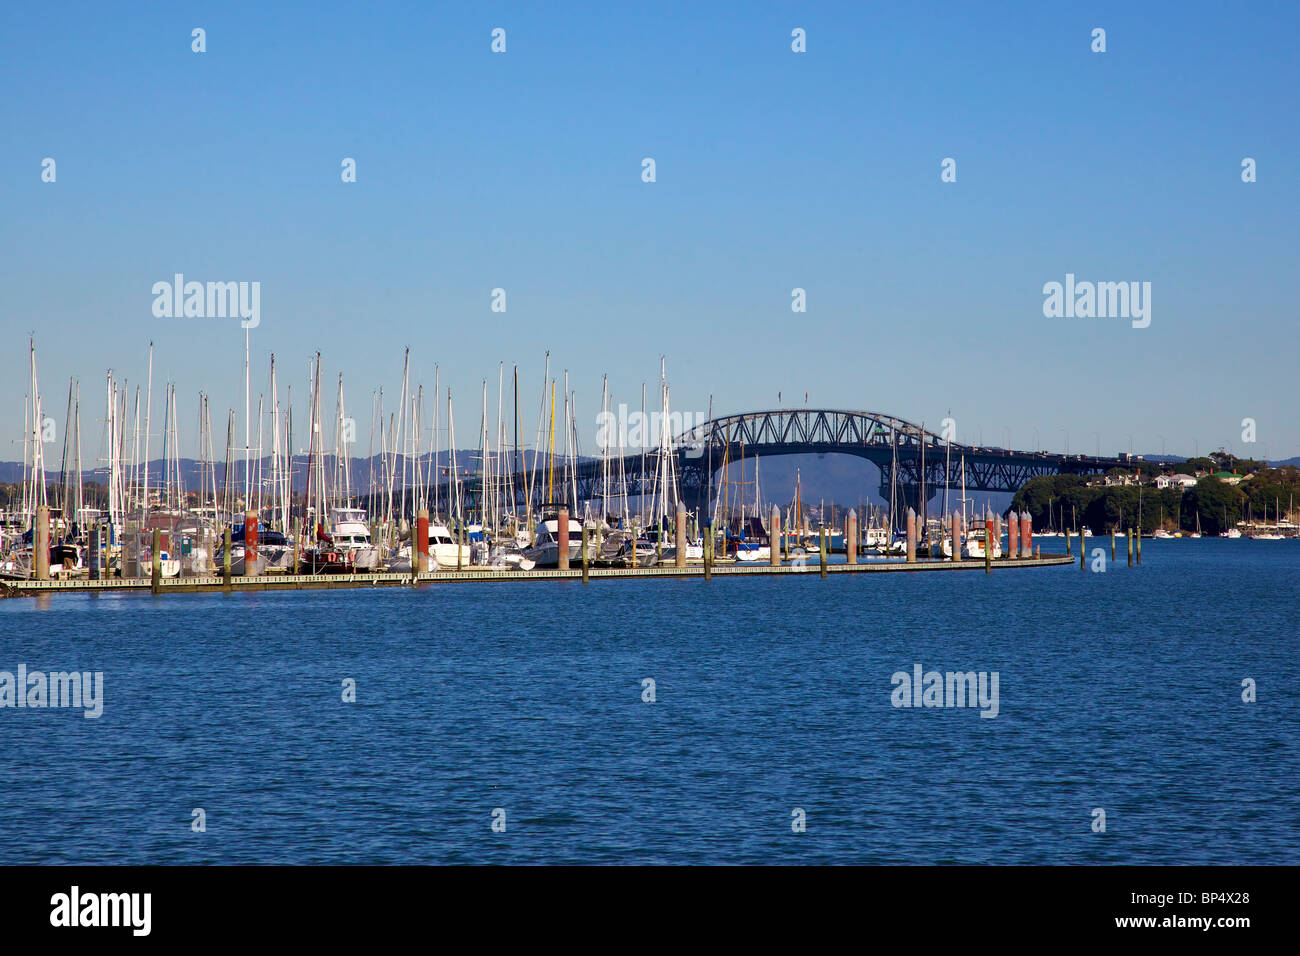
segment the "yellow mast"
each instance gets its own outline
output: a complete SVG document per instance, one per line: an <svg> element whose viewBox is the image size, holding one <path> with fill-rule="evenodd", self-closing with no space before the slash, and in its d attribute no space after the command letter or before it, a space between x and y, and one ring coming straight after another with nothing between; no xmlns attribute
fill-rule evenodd
<svg viewBox="0 0 1300 956"><path fill-rule="evenodd" d="M552 380L552 389L548 446L548 488L547 503L554 501L553 493L554 453L554 426L555 404L555 381Z"/></svg>
<svg viewBox="0 0 1300 956"><path fill-rule="evenodd" d="M796 511L795 520L796 528L800 541L803 537L802 507L801 488L801 483L798 469L797 468L796 487Z"/></svg>

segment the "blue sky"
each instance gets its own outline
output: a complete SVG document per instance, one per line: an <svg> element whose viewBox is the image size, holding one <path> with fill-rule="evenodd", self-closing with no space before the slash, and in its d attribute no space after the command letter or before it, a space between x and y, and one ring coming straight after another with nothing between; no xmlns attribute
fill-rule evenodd
<svg viewBox="0 0 1300 956"><path fill-rule="evenodd" d="M550 5L532 4L178 4L9 6L0 40L0 256L0 437L21 439L29 331L35 331L45 408L61 419L69 375L80 377L83 403L101 416L105 369L142 383L149 340L155 343L155 416L164 379L177 381L184 451L193 455L198 390L242 414L242 331L237 320L154 318L151 285L172 278L261 282L261 326L254 331L255 391L266 389L266 355L273 351L302 403L309 355L320 349L327 382L341 370L364 450L372 390L397 395L405 345L428 393L436 361L456 397L458 439L477 433L480 381L519 364L525 441L531 444L546 350L557 373L569 368L587 446L594 437L602 374L609 374L615 400L635 405L666 355L675 409L728 412L795 404L875 410L934 425L951 410L961 441L1082 451L1230 449L1278 458L1300 453L1300 430L1288 393L1297 356L1298 7L1293 4L750 4ZM1043 317L1043 285L1069 273L1086 280L1152 282L1152 323ZM84 455L96 454L99 427L83 419ZM1240 443L1244 417L1257 420L1258 445ZM340 182L342 158L357 159L357 183ZM1241 182L1242 157L1258 161L1258 182ZM807 290L807 313L791 313L792 288ZM494 27L507 30L507 53L490 52ZM957 160L957 182L939 181L944 157ZM489 311L495 287L507 290L507 313ZM807 53L790 51L793 28L807 30ZM1092 28L1107 30L1105 54L1090 51ZM207 52L191 52L192 28L207 30ZM42 158L57 160L57 182L41 182ZM642 158L656 159L657 182L641 182Z"/></svg>

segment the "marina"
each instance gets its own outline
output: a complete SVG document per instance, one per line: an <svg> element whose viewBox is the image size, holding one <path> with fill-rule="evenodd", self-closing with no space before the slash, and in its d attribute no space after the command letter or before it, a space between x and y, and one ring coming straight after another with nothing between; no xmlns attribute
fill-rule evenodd
<svg viewBox="0 0 1300 956"><path fill-rule="evenodd" d="M614 400L607 375L602 381L596 450L582 455L577 393L545 354L534 441L523 448L519 369L498 364L495 409L486 378L479 390L477 448L457 448L454 398L434 365L432 415L406 348L397 408L385 410L383 388L375 390L368 456L358 457L355 420L348 415L342 371L333 386L334 413L324 410L321 352L311 358L305 454L295 454L292 392L281 393L275 355L267 356L267 395L252 399L253 351L244 331L245 415L241 440L235 410L228 408L224 455L218 451L208 395L198 392L197 459L184 459L176 383L164 387L161 459L151 458L154 349L147 349L147 381L131 390L107 371L98 465L90 481L84 463L80 382L69 381L58 478L48 457L50 422L39 385L35 339L30 340L22 482L0 513L0 574L9 595L147 589L158 595L220 590L349 588L428 584L436 581L541 580L854 573L1050 567L1083 558L1088 539L1110 536L1111 560L1118 559L1117 536L1126 537L1129 565L1141 564L1141 540L1183 537L1183 495L1193 496L1187 538L1214 537L1274 540L1295 536L1293 469L1260 472L1260 522L1230 455L1206 461L1206 468L1233 466L1233 473L1207 474L1207 487L1230 497L1243 516L1232 523L1226 505L1197 497L1201 479L1134 458L1060 455L963 444L895 416L847 410L778 409L724 416L673 413L665 359L660 359L657 410L648 416L645 384L636 428L610 418ZM865 458L878 470L880 507L859 493L857 507L808 499L800 467L787 493L772 493L773 457L829 453ZM1042 537L1064 539L1065 552L1040 550ZM1155 502L1143 514L1144 470ZM1013 494L1011 506L992 504L997 494ZM1106 529L1094 534L1087 516Z"/></svg>
<svg viewBox="0 0 1300 956"><path fill-rule="evenodd" d="M311 357L305 455L295 454L292 392L282 393L275 355L267 356L267 392L253 401L253 349L245 329L243 440L234 409L227 409L224 455L219 451L208 394L198 392L197 459L184 459L176 382L162 388L161 460L152 457L155 349L148 345L146 381L133 388L107 371L97 470L84 467L81 384L70 379L57 479L46 448L53 438L39 380L35 337L31 341L21 491L0 514L0 576L14 593L147 588L157 594L222 588L307 589L486 580L761 574L865 572L1047 566L1060 562L1034 550L1031 515L1014 509L999 515L967 491L1014 491L1029 475L1098 471L1111 461L1037 455L961 445L902 419L874 413L791 409L719 417L673 413L665 359L660 359L657 409L648 415L645 384L636 428L610 418L614 401L607 376L602 382L596 454L582 455L577 394L545 355L534 443L521 448L520 374L499 364L494 410L485 379L480 390L476 449L457 448L454 398L434 365L432 415L406 348L397 409L385 409L382 387L375 392L368 457L358 458L355 420L348 413L342 371L333 386L334 412L325 414L321 352ZM828 447L876 464L886 509L860 501L864 511L805 499L800 469L784 502L760 483L760 460ZM941 487L943 514L930 511Z"/></svg>

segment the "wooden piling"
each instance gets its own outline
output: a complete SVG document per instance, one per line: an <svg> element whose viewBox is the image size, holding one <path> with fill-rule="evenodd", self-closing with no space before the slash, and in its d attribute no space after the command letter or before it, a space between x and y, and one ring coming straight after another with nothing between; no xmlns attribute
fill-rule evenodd
<svg viewBox="0 0 1300 956"><path fill-rule="evenodd" d="M829 534L827 528L823 525L819 531L819 552L820 574L823 579L828 576L828 542Z"/></svg>
<svg viewBox="0 0 1300 956"><path fill-rule="evenodd" d="M156 528L152 530L151 573L151 590L154 595L159 594L161 590L161 530Z"/></svg>
<svg viewBox="0 0 1300 956"><path fill-rule="evenodd" d="M228 590L231 586L231 529L227 526L223 532L223 553L222 570L223 586Z"/></svg>
<svg viewBox="0 0 1300 956"><path fill-rule="evenodd" d="M1114 528L1112 528L1111 537L1111 559L1113 563L1116 558L1116 533Z"/></svg>
<svg viewBox="0 0 1300 956"><path fill-rule="evenodd" d="M675 566L679 568L686 568L686 548L687 544L686 525L686 510L683 502L677 501L675 517ZM585 561L584 563L584 575L585 573Z"/></svg>
<svg viewBox="0 0 1300 956"><path fill-rule="evenodd" d="M428 572L430 568L429 553L429 513L427 509L420 509L417 513L415 533L415 540L412 548L413 560L413 568L416 574Z"/></svg>
<svg viewBox="0 0 1300 956"><path fill-rule="evenodd" d="M1086 542L1083 529L1079 529L1079 564L1081 571L1085 570L1086 552Z"/></svg>
<svg viewBox="0 0 1300 956"><path fill-rule="evenodd" d="M950 545L952 553L950 560L955 562L961 560L962 534L962 517L960 511L954 510L951 517L951 523L950 527L951 541Z"/></svg>
<svg viewBox="0 0 1300 956"><path fill-rule="evenodd" d="M915 563L916 559L917 541L917 518L915 510L909 507L906 517L906 563Z"/></svg>
<svg viewBox="0 0 1300 956"><path fill-rule="evenodd" d="M33 534L33 557L32 562L33 576L38 580L50 580L50 563L49 559L50 541L50 508L46 505L39 505L36 510L36 522Z"/></svg>
<svg viewBox="0 0 1300 956"><path fill-rule="evenodd" d="M244 536L245 561L243 577L257 577L258 533L258 513L254 510L250 510L245 513Z"/></svg>
<svg viewBox="0 0 1300 956"><path fill-rule="evenodd" d="M582 531L580 549L582 582L589 583L589 571L588 540L589 530L584 523Z"/></svg>
<svg viewBox="0 0 1300 956"><path fill-rule="evenodd" d="M703 541L704 545L704 576L706 581L711 580L714 545L714 537L711 522L706 524Z"/></svg>
<svg viewBox="0 0 1300 956"><path fill-rule="evenodd" d="M781 565L781 519L779 507L773 505L769 521L769 565L775 567Z"/></svg>
<svg viewBox="0 0 1300 956"><path fill-rule="evenodd" d="M1142 562L1141 528L1139 527L1137 532L1136 543L1136 563L1140 566Z"/></svg>
<svg viewBox="0 0 1300 956"><path fill-rule="evenodd" d="M986 517L984 524L985 532L984 549L985 569L987 574L991 574L992 564L994 522Z"/></svg>
<svg viewBox="0 0 1300 956"><path fill-rule="evenodd" d="M90 545L87 557L88 569L88 579L93 580L101 580L102 538L102 527L96 526L91 529L88 540Z"/></svg>
<svg viewBox="0 0 1300 956"><path fill-rule="evenodd" d="M295 516L292 521L292 543L293 573L296 575L300 573L301 525L301 518Z"/></svg>
<svg viewBox="0 0 1300 956"><path fill-rule="evenodd" d="M565 570L570 568L569 553L569 512L567 506L562 506L558 509L557 518L557 547L558 569Z"/></svg>
<svg viewBox="0 0 1300 956"><path fill-rule="evenodd" d="M1127 563L1130 568L1134 566L1134 551L1133 530L1130 526L1127 533Z"/></svg>

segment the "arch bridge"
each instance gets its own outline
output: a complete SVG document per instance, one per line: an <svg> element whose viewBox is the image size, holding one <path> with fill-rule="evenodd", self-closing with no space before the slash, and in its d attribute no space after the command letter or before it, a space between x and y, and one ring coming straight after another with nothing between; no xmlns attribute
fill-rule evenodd
<svg viewBox="0 0 1300 956"><path fill-rule="evenodd" d="M873 462L880 471L879 495L888 501L892 486L898 500L919 510L946 484L959 489L964 478L967 491L1013 493L1033 477L1060 474L1098 474L1115 467L1132 467L1132 459L1016 450L958 443L907 420L877 412L807 408L761 410L710 419L672 438L668 449L681 500L695 513L705 513L718 472L728 463L784 455L847 454ZM565 476L566 498L592 504L595 511L606 494L611 502L625 494L631 498L654 494L664 469L658 447L619 458L584 457ZM529 497L527 468L502 479L520 505ZM468 478L471 496L477 495L477 477ZM564 466L557 459L555 477L558 486ZM535 481L531 496L534 506L541 500ZM461 489L464 494L468 479L461 478Z"/></svg>

